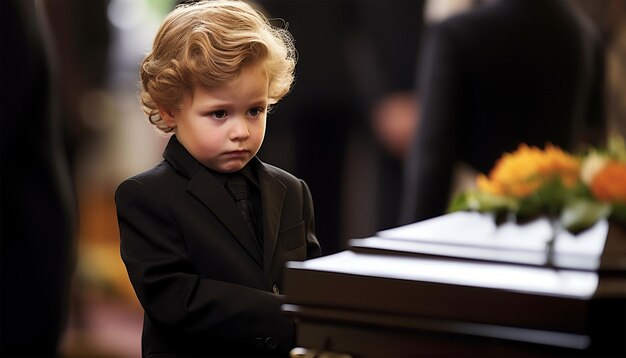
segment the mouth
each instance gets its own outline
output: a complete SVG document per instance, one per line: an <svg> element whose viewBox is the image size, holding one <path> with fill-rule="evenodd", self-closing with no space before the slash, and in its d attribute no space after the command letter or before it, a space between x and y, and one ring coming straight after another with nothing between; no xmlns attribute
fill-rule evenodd
<svg viewBox="0 0 626 358"><path fill-rule="evenodd" d="M250 151L245 149L239 149L237 150L229 151L224 153L225 156L234 157L245 157L249 155Z"/></svg>

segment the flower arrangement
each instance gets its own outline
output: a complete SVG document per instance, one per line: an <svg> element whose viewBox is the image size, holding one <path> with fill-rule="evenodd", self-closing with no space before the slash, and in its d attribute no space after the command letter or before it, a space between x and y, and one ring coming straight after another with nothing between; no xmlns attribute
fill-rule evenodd
<svg viewBox="0 0 626 358"><path fill-rule="evenodd" d="M505 153L496 163L489 175L480 174L476 180L477 188L462 193L453 199L448 211L471 210L485 212L495 212L500 218L504 215L513 214L519 221L543 215L557 219L562 227L572 232L578 232L591 226L600 219L607 218L626 224L626 146L623 138L613 135L604 149L593 148L580 155L572 155L555 146L549 144L543 149L522 144L513 153Z"/></svg>

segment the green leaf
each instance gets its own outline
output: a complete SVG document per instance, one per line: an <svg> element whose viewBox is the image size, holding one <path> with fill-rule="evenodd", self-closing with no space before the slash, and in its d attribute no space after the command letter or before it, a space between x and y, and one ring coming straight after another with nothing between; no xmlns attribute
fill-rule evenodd
<svg viewBox="0 0 626 358"><path fill-rule="evenodd" d="M607 146L607 149L609 156L616 160L626 161L626 144L625 139L620 136L616 134L612 134L609 138Z"/></svg>
<svg viewBox="0 0 626 358"><path fill-rule="evenodd" d="M449 212L462 211L470 210L467 198L468 196L468 192L464 192L454 197L447 210Z"/></svg>
<svg viewBox="0 0 626 358"><path fill-rule="evenodd" d="M548 215L553 215L558 212L564 203L565 191L559 180L550 180L545 183L533 193L525 197L520 200L519 214L523 216L532 216L540 213Z"/></svg>
<svg viewBox="0 0 626 358"><path fill-rule="evenodd" d="M560 219L561 224L568 230L572 232L577 232L590 227L600 219L608 217L611 213L611 207L609 204L593 201L581 199L574 199L567 203L561 212Z"/></svg>
<svg viewBox="0 0 626 358"><path fill-rule="evenodd" d="M448 209L448 212L471 210L486 212L496 212L509 211L513 212L517 211L518 203L515 199L507 197L499 196L483 192L475 191L467 191L454 198Z"/></svg>
<svg viewBox="0 0 626 358"><path fill-rule="evenodd" d="M613 209L611 214L611 218L626 224L626 204L615 203L614 205L613 203Z"/></svg>

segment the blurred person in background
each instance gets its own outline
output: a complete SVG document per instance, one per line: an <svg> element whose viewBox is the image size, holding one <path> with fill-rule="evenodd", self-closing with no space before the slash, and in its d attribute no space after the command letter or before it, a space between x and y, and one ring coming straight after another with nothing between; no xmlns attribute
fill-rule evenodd
<svg viewBox="0 0 626 358"><path fill-rule="evenodd" d="M370 235L393 224L397 217L403 157L416 120L417 104L414 94L414 74L422 23L423 1L306 1L260 0L256 1L270 18L278 16L287 23L297 42L299 62L296 72L296 85L287 102L279 104L268 117L268 143L261 151L261 156L272 163L279 162L307 181L315 199L317 234L326 255L345 249L347 238ZM319 136L324 136L323 146L319 142Z"/></svg>
<svg viewBox="0 0 626 358"><path fill-rule="evenodd" d="M606 0L602 1L586 0L573 0L593 21L599 30L602 42L606 50L606 99L607 135L616 134L626 138L626 17L626 0Z"/></svg>
<svg viewBox="0 0 626 358"><path fill-rule="evenodd" d="M47 357L56 356L59 343L66 319L69 297L70 277L74 267L75 211L66 151L63 144L61 118L58 109L59 93L53 58L45 35L49 30L41 9L32 1L10 1L1 3L2 29L2 158L2 260L1 338L2 356L28 356Z"/></svg>
<svg viewBox="0 0 626 358"><path fill-rule="evenodd" d="M396 225L402 186L403 165L419 119L419 96L415 89L415 64L419 57L419 46L423 28L425 1L361 1L356 9L355 30L350 33L345 51L356 90L355 96L360 106L366 111L366 122L354 128L371 134L375 163L373 173L366 173L361 170L349 178L353 182L358 182L365 176L372 175L376 177L373 199L375 231L389 228Z"/></svg>
<svg viewBox="0 0 626 358"><path fill-rule="evenodd" d="M426 31L418 73L421 110L411 151L406 160L400 218L400 225L444 214L451 196L457 184L453 179L465 176L472 179L475 172L487 172L502 153L514 150L521 142L542 147L549 142L570 151L582 143L596 144L603 139L605 119L603 101L604 55L598 34L592 23L567 1L527 1L501 0L493 1L433 24Z"/></svg>
<svg viewBox="0 0 626 358"><path fill-rule="evenodd" d="M358 2L334 1L318 1L262 0L256 2L270 18L278 17L287 23L289 31L295 36L298 55L298 65L296 69L295 85L289 96L289 100L279 104L268 115L267 140L259 155L269 162L287 168L307 182L314 198L316 211L316 232L325 255L337 252L343 248L340 240L342 184L345 176L344 167L350 131L360 114L353 100L354 87L350 80L347 64L343 58L346 34L354 24L354 8Z"/></svg>
<svg viewBox="0 0 626 358"><path fill-rule="evenodd" d="M89 31L101 25L104 1L76 2L4 1L0 3L2 20L2 95L2 196L2 263L1 338L2 356L31 356L44 357L57 356L68 313L71 280L76 260L76 238L78 226L74 180L73 153L77 152L87 135L79 111L80 96L96 85L105 74L101 65L106 58L106 50L96 52L96 48L106 48L106 25L96 31Z"/></svg>

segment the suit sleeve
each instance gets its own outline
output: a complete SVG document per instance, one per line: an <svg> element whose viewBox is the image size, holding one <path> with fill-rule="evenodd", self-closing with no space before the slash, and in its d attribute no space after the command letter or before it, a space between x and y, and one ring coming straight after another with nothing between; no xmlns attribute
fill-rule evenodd
<svg viewBox="0 0 626 358"><path fill-rule="evenodd" d="M306 235L307 255L307 259L310 259L321 256L321 248L316 236L315 230L314 209L312 197L309 189L306 183L301 180L303 193L303 217L306 223Z"/></svg>
<svg viewBox="0 0 626 358"><path fill-rule="evenodd" d="M418 88L422 106L419 121L412 145L406 159L403 189L404 193L400 214L400 224L406 224L444 214L448 205L452 172L460 139L459 132L462 128L460 111L464 108L464 104L463 73L461 67L459 46L454 37L446 27L434 24L429 30L425 38L418 73Z"/></svg>
<svg viewBox="0 0 626 358"><path fill-rule="evenodd" d="M294 323L281 312L282 298L269 292L220 281L206 279L196 274L186 254L186 247L176 223L168 208L158 199L158 193L151 192L141 183L135 180L128 180L121 184L116 193L116 202L121 241L121 255L137 295L146 313L153 322L190 337L209 336L231 344L252 346L256 337L272 337L278 342L278 348L287 351L293 346Z"/></svg>

